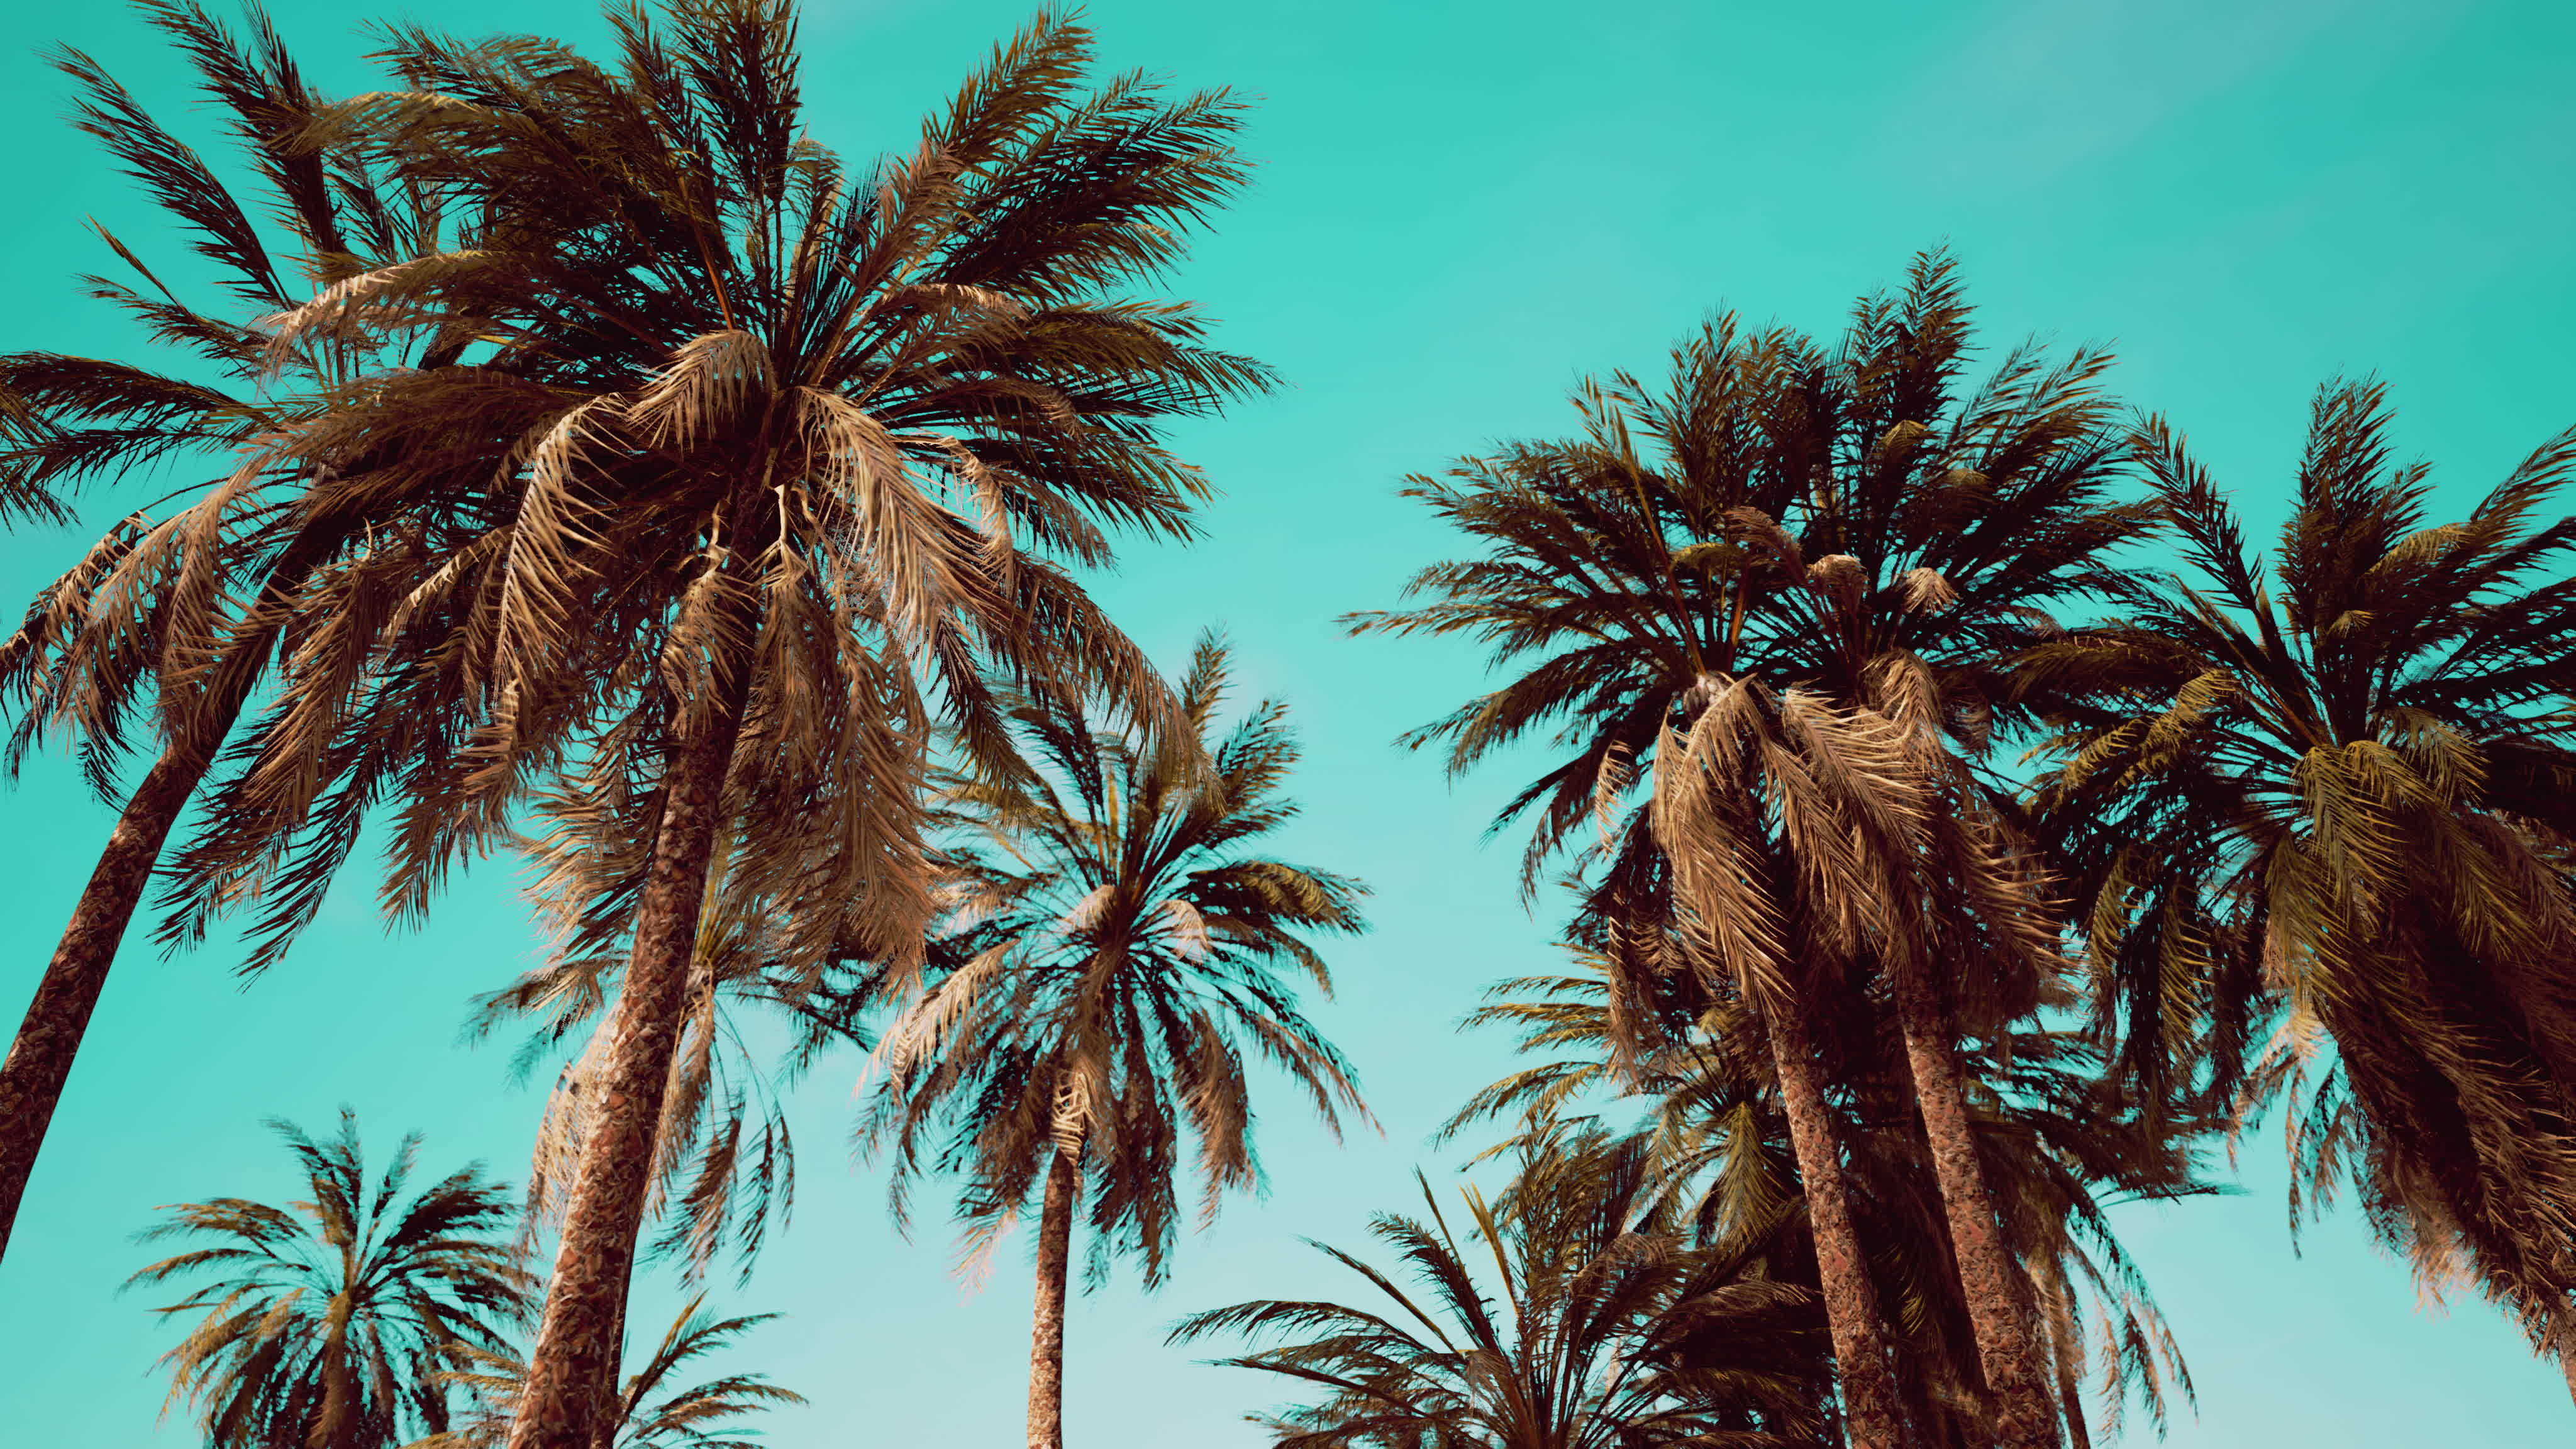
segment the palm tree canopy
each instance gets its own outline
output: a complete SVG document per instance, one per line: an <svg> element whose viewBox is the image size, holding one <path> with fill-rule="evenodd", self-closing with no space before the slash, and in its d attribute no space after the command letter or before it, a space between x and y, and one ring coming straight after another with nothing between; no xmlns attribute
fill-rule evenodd
<svg viewBox="0 0 2576 1449"><path fill-rule="evenodd" d="M1267 382L1257 364L1203 345L1205 322L1189 304L1141 295L1243 175L1228 142L1241 108L1222 92L1172 98L1135 75L1085 90L1089 33L1048 15L996 52L906 156L855 169L805 135L793 16L773 0L683 0L653 15L616 11L610 63L524 37L464 45L411 29L388 36L388 58L414 88L347 103L335 118L461 218L464 245L368 271L281 319L280 346L317 344L426 318L467 345L468 366L378 373L295 439L296 455L339 465L385 457L368 487L476 458L511 503L506 517L472 540L392 540L304 606L346 624L296 661L257 775L223 803L245 831L192 865L194 897L213 901L274 869L278 832L324 809L303 843L325 857L353 848L339 804L407 794L390 901L416 909L453 853L500 842L511 802L557 771L648 855L663 744L739 707L743 740L725 801L732 818L760 821L728 842L810 963L862 931L898 950L932 912L916 797L935 722L971 749L1000 747L987 667L1149 699L1150 669L1077 588L1068 566L1105 561L1115 527L1183 534L1202 479L1158 444L1160 425ZM602 922L630 916L642 863L609 851L595 886ZM355 662L386 653L421 663L371 695Z"/></svg>
<svg viewBox="0 0 2576 1449"><path fill-rule="evenodd" d="M127 1286L196 1282L186 1297L155 1311L195 1322L184 1341L162 1358L172 1376L171 1399L193 1404L215 1449L382 1449L449 1424L448 1388L440 1375L459 1348L496 1351L533 1302L534 1280L518 1267L509 1245L512 1210L508 1190L469 1167L412 1192L419 1137L406 1137L381 1177L369 1178L354 1116L344 1111L338 1136L318 1142L288 1122L272 1122L305 1173L311 1197L281 1207L236 1197L177 1205L141 1239L211 1242L140 1269Z"/></svg>
<svg viewBox="0 0 2576 1449"><path fill-rule="evenodd" d="M961 1210L977 1243L1009 1222L1047 1171L1058 1142L1079 1144L1089 1180L1094 1252L1135 1251L1149 1281L1159 1281L1177 1220L1172 1192L1185 1136L1194 1143L1207 1213L1225 1190L1254 1185L1250 1065L1260 1059L1294 1083L1335 1131L1342 1110L1365 1113L1349 1066L1301 1011L1282 965L1329 991L1331 976L1308 936L1361 930L1357 881L1257 854L1260 840L1297 813L1279 791L1298 754L1281 705L1264 701L1220 735L1228 655L1215 639L1202 639L1178 688L1178 729L1104 731L1076 704L1048 694L1018 694L1012 713L1032 763L1008 775L960 780L949 804L993 849L964 861L924 996L888 1027L878 1053L886 1072L869 1125L894 1151L899 1183L925 1162L966 1172L970 1186Z"/></svg>
<svg viewBox="0 0 2576 1449"><path fill-rule="evenodd" d="M1218 1362L1280 1374L1324 1391L1323 1399L1264 1420L1284 1449L1615 1449L1662 1442L1751 1447L1821 1444L1825 1369L1809 1291L1772 1278L1761 1268L1762 1230L1725 1244L1692 1247L1658 1199L1651 1160L1638 1141L1562 1131L1524 1144L1516 1182L1498 1203L1467 1191L1468 1232L1455 1231L1425 1179L1425 1218L1379 1214L1370 1232L1406 1263L1410 1285L1345 1251L1314 1245L1377 1290L1387 1306L1364 1309L1329 1300L1262 1300L1190 1316L1170 1334L1177 1343L1228 1333L1288 1341Z"/></svg>
<svg viewBox="0 0 2576 1449"><path fill-rule="evenodd" d="M1863 298L1840 345L1830 351L1783 327L1754 331L1724 313L1674 350L1668 384L1655 390L1624 371L1577 391L1582 435L1460 459L1444 479L1414 477L1409 489L1483 552L1421 571L1408 588L1429 603L1350 618L1358 631L1468 635L1485 642L1512 679L1409 737L1414 744L1445 743L1454 770L1537 731L1551 731L1560 762L1511 801L1504 818L1537 812L1530 875L1635 779L1709 677L1758 679L1775 692L1804 687L1841 704L1877 697L1872 677L1891 658L1919 659L1934 688L1933 713L1955 741L1981 751L1995 711L2013 705L2001 673L2014 652L2056 628L2052 614L2095 587L2103 552L2150 529L2151 511L2110 498L2125 468L2114 402L2099 385L2111 357L2089 348L2052 362L2035 344L2013 350L1974 388L1962 376L1973 347L1972 315L1953 262L1938 253L1918 258L1902 295Z"/></svg>
<svg viewBox="0 0 2576 1449"><path fill-rule="evenodd" d="M1486 642L1506 682L1407 738L1444 745L1456 771L1536 732L1548 738L1551 766L1512 798L1495 824L1532 814L1524 886L1582 832L1598 829L1601 844L1585 851L1587 934L1619 960L1623 994L1649 999L1656 975L1717 969L1774 992L1803 972L1810 997L1863 989L1894 960L1943 977L1944 1011L1972 1032L2010 1021L2064 992L2043 892L1991 781L1971 772L2000 729L2029 717L2013 661L2102 584L2109 552L2155 527L2153 507L2114 496L2128 465L2104 351L2015 348L1972 384L1973 314L1950 258L1918 257L1902 294L1865 297L1832 349L1781 327L1756 331L1723 314L1677 348L1660 389L1623 372L1579 390L1580 436L1512 444L1410 488L1481 550L1415 576L1416 607L1351 617L1359 631L1467 635ZM1686 863L1734 896L1703 902L1694 936L1654 929L1677 908L1672 869ZM1678 856L1658 842L1646 782L1664 797L1662 828L1694 843ZM1696 959L1644 955L1690 939Z"/></svg>
<svg viewBox="0 0 2576 1449"><path fill-rule="evenodd" d="M2381 1234L2437 1283L2467 1275L2523 1316L2536 1341L2568 1351L2567 1295L2576 1261L2576 994L2564 967L2576 942L2576 786L2576 582L2565 575L2576 520L2542 513L2576 466L2576 429L2549 439L2457 522L2429 523L2430 470L2393 461L2384 389L2359 382L2320 390L2290 514L2269 562L2250 550L2233 511L2168 427L2150 422L2141 447L2183 547L2185 571L2135 573L2116 589L2117 617L2037 652L2032 671L2064 727L2041 801L2089 908L2101 1027L2121 1040L2123 1066L2152 1084L2197 1077L2202 1091L2242 1093L2249 1111L2283 1087L2299 1180L2312 1200L2349 1174Z"/></svg>
<svg viewBox="0 0 2576 1449"><path fill-rule="evenodd" d="M278 456L276 438L323 415L350 381L387 367L435 367L442 359L435 330L401 327L274 352L266 319L367 270L437 245L441 215L418 191L401 187L355 143L307 147L301 139L331 103L311 87L263 9L250 6L240 35L195 4L151 1L140 8L184 53L206 98L221 112L263 197L249 201L214 163L165 127L92 56L65 49L54 60L80 89L74 117L213 269L212 295L183 300L132 246L99 228L132 280L85 277L86 290L142 325L185 365L163 373L126 361L39 351L0 355L0 501L40 498L63 517L81 484L203 463L215 476L134 510L32 601L21 629L0 648L0 699L24 700L7 757L13 771L29 746L58 733L81 745L94 783L106 791L138 704L159 689L165 726L181 727L206 695L230 701L197 748L211 753L252 677L285 642L287 594L423 502L354 499L308 465Z"/></svg>

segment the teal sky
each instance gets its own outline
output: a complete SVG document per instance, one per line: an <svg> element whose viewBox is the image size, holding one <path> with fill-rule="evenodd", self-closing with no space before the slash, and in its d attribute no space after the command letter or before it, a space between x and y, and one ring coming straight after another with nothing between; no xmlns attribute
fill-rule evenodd
<svg viewBox="0 0 2576 1449"><path fill-rule="evenodd" d="M1854 293L1897 278L1911 251L1946 241L1960 254L1996 345L2032 332L2117 343L2125 394L2174 418L2258 519L2276 519L2313 387L2336 372L2378 371L2394 385L2403 449L2434 459L2450 499L2470 497L2576 412L2572 364L2576 7L2403 0L1982 0L1978 3L1174 3L1104 0L1089 9L1109 60L1254 95L1257 187L1218 224L1177 286L1227 320L1224 341L1278 365L1288 389L1183 439L1224 488L1197 548L1135 551L1102 595L1168 661L1207 623L1232 629L1247 691L1286 697L1309 740L1290 855L1370 880L1376 932L1335 953L1342 994L1320 1016L1359 1064L1386 1133L1336 1146L1281 1097L1261 1132L1273 1190L1186 1243L1171 1285L1149 1297L1122 1279L1080 1304L1072 1321L1068 1438L1083 1449L1221 1449L1260 1442L1239 1415L1274 1398L1272 1384L1161 1346L1162 1328L1187 1310L1326 1286L1300 1234L1356 1245L1369 1211L1404 1205L1431 1126L1510 1061L1504 1042L1452 1031L1487 982L1550 964L1549 927L1515 902L1515 844L1478 840L1508 776L1451 784L1390 740L1476 689L1479 661L1440 644L1341 639L1334 616L1392 602L1401 579L1451 543L1394 493L1401 476L1504 437L1564 430L1566 388L1585 370L1648 367L1711 306L1831 330ZM435 1170L473 1156L517 1177L540 1096L509 1081L506 1046L458 1042L465 999L531 964L531 936L503 869L453 890L426 931L387 938L355 877L288 963L244 991L219 948L167 963L131 949L111 984L0 1274L0 1443L91 1449L195 1443L184 1419L161 1425L152 1358L173 1339L118 1282L148 1255L128 1239L160 1202L290 1190L263 1116L323 1124L348 1102L380 1148L419 1127ZM2291 1253L2274 1131L2245 1144L2242 1196L2118 1214L2188 1354L2202 1402L2167 1441L2191 1449L2542 1445L2570 1441L2565 1385L2475 1300L2433 1310L2345 1211ZM782 1313L741 1358L813 1400L767 1421L778 1449L1016 1442L1025 1383L1026 1254L1014 1243L982 1289L961 1285L933 1222L909 1245L887 1228L880 1179L846 1152L854 1060L816 1072L797 1100L804 1166L794 1226L725 1307ZM60 118L65 88L36 53L57 40L92 50L175 120L177 69L115 8L17 3L0 16L0 184L17 200L0 235L1 347L101 351L132 345L65 282L107 263L83 216L151 237L145 212ZM812 5L805 30L814 134L847 154L899 149L994 38L1027 17L1020 0L839 4ZM62 758L46 758L0 807L0 1012L13 1024L108 825ZM455 29L597 33L584 0L462 0L417 14ZM278 11L300 50L338 88L363 85L353 8L295 0ZM0 585L23 596L74 554L85 532L0 536Z"/></svg>

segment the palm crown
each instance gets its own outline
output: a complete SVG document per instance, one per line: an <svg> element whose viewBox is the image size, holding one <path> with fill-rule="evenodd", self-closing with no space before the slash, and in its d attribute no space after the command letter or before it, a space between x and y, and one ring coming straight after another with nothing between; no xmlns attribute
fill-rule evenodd
<svg viewBox="0 0 2576 1449"><path fill-rule="evenodd" d="M1635 1444L1790 1445L1817 1442L1818 1342L1801 1316L1806 1291L1766 1274L1762 1232L1694 1245L1660 1197L1650 1156L1639 1143L1559 1131L1525 1146L1515 1181L1499 1203L1466 1192L1467 1230L1454 1229L1425 1180L1425 1218L1379 1214L1370 1231L1410 1269L1411 1285L1351 1254L1319 1243L1318 1249L1376 1289L1386 1306L1319 1300L1260 1300L1190 1316L1172 1332L1177 1342L1230 1333L1274 1343L1220 1363L1284 1375L1323 1397L1267 1420L1281 1449L1616 1449Z"/></svg>
<svg viewBox="0 0 2576 1449"><path fill-rule="evenodd" d="M140 1270L128 1286L199 1281L186 1297L157 1311L199 1320L163 1361L172 1373L172 1398L193 1401L215 1449L269 1449L286 1444L321 1449L385 1449L415 1434L448 1428L447 1370L459 1350L497 1350L532 1302L533 1279L517 1266L508 1241L513 1214L507 1191L469 1167L415 1192L408 1191L419 1140L408 1136L381 1177L369 1179L353 1116L344 1112L338 1136L318 1142L286 1122L273 1123L304 1171L312 1197L281 1207L235 1197L178 1205L144 1239L214 1240Z"/></svg>
<svg viewBox="0 0 2576 1449"><path fill-rule="evenodd" d="M2576 465L2576 430L2551 438L2456 523L2428 524L2429 470L2391 462L2384 390L2354 383L2320 391L2290 515L2269 568L2246 548L2236 517L2172 432L2151 424L2143 447L2191 572L2137 574L2117 588L2115 620L2039 651L2033 669L2069 726L2043 799L2088 898L2105 1029L2117 1030L2130 1068L2160 1083L2197 1064L2215 1069L2204 1088L2308 1086L2288 1116L2305 1186L2326 1193L2348 1165L2380 1230L2438 1281L2464 1271L2523 1316L2537 1343L2570 1354L2565 1285L2575 1280L2576 1000L2564 977L2576 926L2568 872L2576 808L2576 664L2564 642L2576 616L2576 584L2557 571L2576 542L2576 520L2534 517ZM2251 1060L2252 1036L2275 1006L2287 1009L2273 1051Z"/></svg>
<svg viewBox="0 0 2576 1449"><path fill-rule="evenodd" d="M296 443L313 457L399 457L372 476L394 489L421 461L479 453L514 495L507 520L474 539L390 542L306 607L331 616L372 609L381 627L343 631L288 673L292 725L263 737L267 768L223 804L245 843L202 864L205 896L268 868L260 845L323 807L408 792L397 900L416 904L448 851L495 841L507 802L564 766L648 849L666 742L731 728L743 734L729 799L764 825L734 839L750 873L788 902L808 961L847 941L858 917L900 942L929 911L914 800L934 715L973 748L996 738L984 664L1140 691L1149 673L1064 570L1108 557L1107 524L1181 533L1200 479L1154 441L1161 418L1207 410L1264 378L1256 365L1197 343L1204 323L1187 304L1117 296L1178 256L1190 221L1241 176L1224 142L1238 111L1222 94L1171 100L1131 76L1084 95L1088 34L1049 17L997 52L908 156L859 172L803 135L794 25L784 7L748 1L672 6L664 28L621 12L614 66L530 40L459 46L417 31L395 36L391 60L423 90L361 99L338 112L410 179L472 218L470 245L367 272L282 321L296 343L357 336L424 314L474 343L476 366L378 375ZM369 649L422 661L399 688L364 696L351 667ZM642 862L611 858L602 891L630 914ZM350 845L335 813L305 841L327 855ZM399 778L363 774L390 755ZM424 740L423 719L460 722Z"/></svg>

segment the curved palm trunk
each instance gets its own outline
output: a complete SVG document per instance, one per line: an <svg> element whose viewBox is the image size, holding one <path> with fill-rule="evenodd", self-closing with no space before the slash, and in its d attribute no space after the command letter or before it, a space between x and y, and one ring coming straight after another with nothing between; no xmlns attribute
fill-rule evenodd
<svg viewBox="0 0 2576 1449"><path fill-rule="evenodd" d="M168 837L208 767L208 756L174 746L166 749L130 797L74 910L0 1069L0 1256L4 1256L24 1190L114 959Z"/></svg>
<svg viewBox="0 0 2576 1449"><path fill-rule="evenodd" d="M1976 1155L1968 1118L1965 1073L1946 1019L1919 968L1897 971L1896 993L1905 1048L1983 1372L1996 1401L1998 1442L2005 1449L2056 1449L2055 1414L2037 1359L1996 1206Z"/></svg>
<svg viewBox="0 0 2576 1449"><path fill-rule="evenodd" d="M1886 1331L1878 1310L1851 1211L1838 1142L1824 1097L1813 1046L1792 1006L1759 1014L1777 1076L1815 1244L1821 1292L1842 1389L1849 1449L1899 1449L1901 1420Z"/></svg>
<svg viewBox="0 0 2576 1449"><path fill-rule="evenodd" d="M664 811L637 916L629 965L610 1023L608 1066L599 1110L584 1138L545 1310L510 1434L510 1449L594 1449L606 1398L602 1387L617 1375L625 1302L652 1181L663 1101L686 1005L689 971L722 805L722 791L740 733L751 662L741 648L719 680L717 708L695 737L674 744L666 764Z"/></svg>
<svg viewBox="0 0 2576 1449"><path fill-rule="evenodd" d="M1062 1398L1064 1335L1073 1215L1079 1188L1078 1148L1059 1144L1046 1179L1038 1237L1027 1434L1028 1449L1062 1449Z"/></svg>
<svg viewBox="0 0 2576 1449"><path fill-rule="evenodd" d="M111 966L170 834L244 709L279 625L273 620L241 641L215 671L199 711L178 739L165 741L162 753L132 793L82 893L0 1070L0 1258L4 1258L22 1196ZM257 609L272 610L290 595L335 534L319 519L285 550L262 589Z"/></svg>

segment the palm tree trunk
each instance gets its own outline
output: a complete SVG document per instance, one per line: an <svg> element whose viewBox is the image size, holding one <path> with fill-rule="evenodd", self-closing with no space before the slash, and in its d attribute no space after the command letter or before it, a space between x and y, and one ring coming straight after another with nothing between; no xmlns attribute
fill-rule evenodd
<svg viewBox="0 0 2576 1449"><path fill-rule="evenodd" d="M2003 1449L2056 1449L2055 1415L2037 1360L1996 1207L1976 1154L1968 1117L1965 1076L1948 1023L1919 967L1897 971L1896 991L1902 1036L1982 1368L1997 1405L1999 1442Z"/></svg>
<svg viewBox="0 0 2576 1449"><path fill-rule="evenodd" d="M1814 1241L1822 1296L1841 1384L1849 1449L1898 1449L1901 1423L1886 1330L1878 1310L1852 1214L1836 1134L1823 1094L1814 1048L1792 1003L1760 1013L1777 1076Z"/></svg>
<svg viewBox="0 0 2576 1449"><path fill-rule="evenodd" d="M5 1253L24 1190L116 954L166 840L208 767L206 754L168 747L129 799L74 910L0 1069L0 1257Z"/></svg>
<svg viewBox="0 0 2576 1449"><path fill-rule="evenodd" d="M686 1003L689 972L722 805L722 792L740 732L751 667L746 646L719 671L716 708L695 736L675 743L667 757L663 814L637 915L629 966L610 1022L608 1060L599 1112L585 1135L542 1322L511 1431L510 1449L593 1449L605 1380L616 1374L625 1300L652 1181L664 1097Z"/></svg>
<svg viewBox="0 0 2576 1449"><path fill-rule="evenodd" d="M626 1417L622 1368L630 1283L622 1286L617 1296L615 1316L609 1333L610 1351L598 1383L599 1406L595 1413L591 1443L592 1449L612 1449Z"/></svg>
<svg viewBox="0 0 2576 1449"><path fill-rule="evenodd" d="M1028 1449L1062 1449L1062 1400L1064 1340L1071 1234L1079 1182L1078 1169L1079 1148L1059 1143L1046 1180L1039 1228L1027 1434Z"/></svg>

